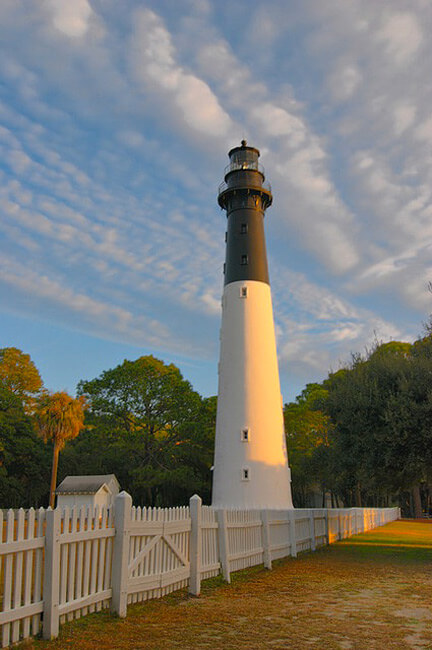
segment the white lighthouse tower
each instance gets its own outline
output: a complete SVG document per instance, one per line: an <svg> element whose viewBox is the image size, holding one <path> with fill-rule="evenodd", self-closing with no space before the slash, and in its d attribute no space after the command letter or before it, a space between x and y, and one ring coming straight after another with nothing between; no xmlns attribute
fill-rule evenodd
<svg viewBox="0 0 432 650"><path fill-rule="evenodd" d="M292 509L290 470L288 466L283 419L283 408L279 377L271 296L268 272L264 230L264 213L272 201L271 187L265 181L264 170L258 162L259 152L243 140L240 147L233 148L229 153L230 162L225 171L225 179L219 189L218 203L227 213L225 278L222 302L222 314L214 470L213 475L212 507L231 509Z"/></svg>

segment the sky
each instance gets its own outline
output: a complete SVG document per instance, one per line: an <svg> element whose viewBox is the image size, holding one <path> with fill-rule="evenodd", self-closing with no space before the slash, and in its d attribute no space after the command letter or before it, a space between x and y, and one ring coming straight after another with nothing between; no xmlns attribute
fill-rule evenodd
<svg viewBox="0 0 432 650"><path fill-rule="evenodd" d="M217 394L217 369L226 217L217 204L217 189L228 161L227 152L244 138L259 151L273 191L273 204L266 213L265 224L282 390L285 401L293 400L307 383L321 380L377 341L416 340L431 312L432 248L432 4L426 0L120 0L0 0L0 347L16 347L31 355L48 389L74 392L79 379L90 379L128 359L150 354L175 365L203 396Z"/></svg>

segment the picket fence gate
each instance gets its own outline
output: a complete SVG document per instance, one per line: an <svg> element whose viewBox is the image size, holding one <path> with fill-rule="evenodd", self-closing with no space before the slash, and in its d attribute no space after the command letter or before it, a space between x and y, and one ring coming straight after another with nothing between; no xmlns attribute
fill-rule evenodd
<svg viewBox="0 0 432 650"><path fill-rule="evenodd" d="M272 561L318 547L385 524L400 517L399 508L302 509L288 510L216 510L203 504L198 496L191 497L189 507L167 508L134 508L130 495L123 491L116 498L114 509L101 508L18 510L0 511L0 608L1 648L42 632L45 639L57 637L60 624L108 607L119 616L126 617L128 604L159 597L187 586L191 594L198 596L202 580L221 574L229 583L231 573L260 563L271 570Z"/></svg>

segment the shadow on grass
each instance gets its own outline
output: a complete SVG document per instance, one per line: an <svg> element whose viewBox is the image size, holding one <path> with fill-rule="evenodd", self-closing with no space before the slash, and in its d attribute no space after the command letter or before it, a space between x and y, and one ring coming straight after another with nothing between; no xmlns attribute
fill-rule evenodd
<svg viewBox="0 0 432 650"><path fill-rule="evenodd" d="M366 543L357 542L355 543L342 545L338 548L338 552L353 560L364 561L386 561L390 563L405 563L420 564L429 563L432 567L432 549L427 547L405 546L397 546L393 544L379 544L373 545Z"/></svg>

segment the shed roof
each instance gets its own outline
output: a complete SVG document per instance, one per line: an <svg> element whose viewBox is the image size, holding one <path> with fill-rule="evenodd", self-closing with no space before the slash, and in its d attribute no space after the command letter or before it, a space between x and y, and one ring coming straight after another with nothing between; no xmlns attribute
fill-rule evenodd
<svg viewBox="0 0 432 650"><path fill-rule="evenodd" d="M113 473L106 475L99 475L67 476L59 485L56 490L56 494L96 494L104 485L108 488L109 483L113 481L120 487L116 477Z"/></svg>

